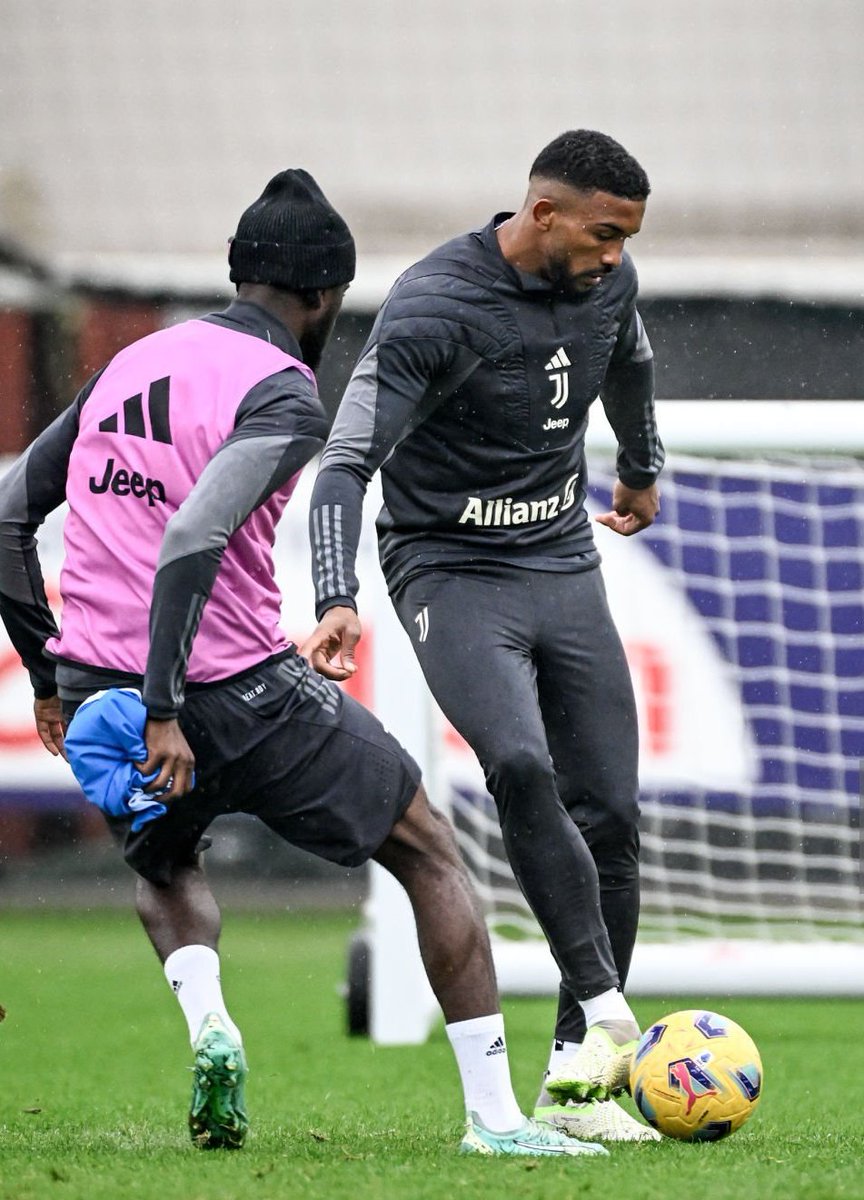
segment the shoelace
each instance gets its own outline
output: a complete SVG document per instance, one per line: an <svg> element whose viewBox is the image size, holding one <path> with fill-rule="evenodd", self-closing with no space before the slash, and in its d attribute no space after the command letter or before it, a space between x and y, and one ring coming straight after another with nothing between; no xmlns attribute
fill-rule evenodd
<svg viewBox="0 0 864 1200"><path fill-rule="evenodd" d="M540 1145L561 1145L562 1134L558 1131L533 1119L529 1119L528 1124L524 1132L532 1134L532 1141Z"/></svg>

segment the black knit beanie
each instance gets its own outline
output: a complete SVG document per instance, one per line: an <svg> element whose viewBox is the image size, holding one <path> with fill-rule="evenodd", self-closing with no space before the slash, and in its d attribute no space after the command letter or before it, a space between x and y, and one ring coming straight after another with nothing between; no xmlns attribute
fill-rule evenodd
<svg viewBox="0 0 864 1200"><path fill-rule="evenodd" d="M235 237L231 239L229 250L230 280L235 283L264 283L290 290L323 289L342 285L354 279L356 258L355 245L347 224L332 207L311 175L303 169L286 169L271 179L261 196L241 216Z"/></svg>

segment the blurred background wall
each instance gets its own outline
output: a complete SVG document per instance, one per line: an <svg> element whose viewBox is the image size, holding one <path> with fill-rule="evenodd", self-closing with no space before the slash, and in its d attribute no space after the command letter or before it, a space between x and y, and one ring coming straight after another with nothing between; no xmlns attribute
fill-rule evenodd
<svg viewBox="0 0 864 1200"><path fill-rule="evenodd" d="M780 246L805 254L864 234L864 68L864 8L859 0L663 0L592 5L576 0L370 0L259 0L253 7L213 0L5 0L0 68L6 116L0 128L0 229L42 252L220 253L238 214L278 168L301 164L315 173L357 230L361 252L422 249L522 198L529 164L541 146L563 129L582 126L604 129L623 142L645 165L656 190L641 243L677 248L731 239L753 251Z"/></svg>

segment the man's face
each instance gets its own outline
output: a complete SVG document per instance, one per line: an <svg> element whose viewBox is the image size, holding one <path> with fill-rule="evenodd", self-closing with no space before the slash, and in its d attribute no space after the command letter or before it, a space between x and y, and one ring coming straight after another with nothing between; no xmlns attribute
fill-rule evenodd
<svg viewBox="0 0 864 1200"><path fill-rule="evenodd" d="M583 293L599 285L608 274L620 265L625 240L639 232L645 212L645 200L629 200L600 191L582 192L563 185L556 185L547 199L538 200L534 208L541 264L537 273L562 292Z"/></svg>
<svg viewBox="0 0 864 1200"><path fill-rule="evenodd" d="M321 290L321 305L300 340L300 344L304 362L314 371L318 368L324 351L348 288L348 284Z"/></svg>

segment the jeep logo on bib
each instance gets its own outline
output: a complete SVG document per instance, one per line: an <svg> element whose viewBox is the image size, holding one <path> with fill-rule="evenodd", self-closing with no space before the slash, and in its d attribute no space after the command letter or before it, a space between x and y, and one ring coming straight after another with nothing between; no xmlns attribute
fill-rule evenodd
<svg viewBox="0 0 864 1200"><path fill-rule="evenodd" d="M118 496L130 496L140 499L146 499L151 508L157 503L166 503L166 496L164 486L160 480L144 476L136 471L130 472L121 466L116 469L114 457L108 459L101 480L92 475L89 480L89 490L95 494L103 494L109 491Z"/></svg>

